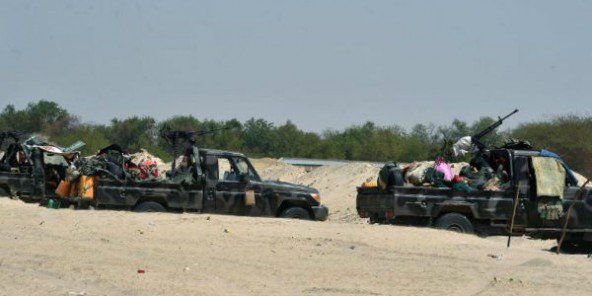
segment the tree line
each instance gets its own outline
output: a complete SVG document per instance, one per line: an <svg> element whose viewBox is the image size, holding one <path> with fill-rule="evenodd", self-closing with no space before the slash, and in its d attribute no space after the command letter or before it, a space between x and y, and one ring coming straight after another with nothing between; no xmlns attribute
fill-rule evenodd
<svg viewBox="0 0 592 296"><path fill-rule="evenodd" d="M84 155L92 154L111 143L117 143L131 153L143 148L167 161L171 160L172 146L160 136L160 131L165 126L175 130L186 130L201 131L222 129L215 133L198 138L198 146L210 148L239 151L254 157L291 157L377 161L382 162L392 160L403 162L431 159L441 153L444 141L455 141L461 137L477 133L496 120L490 117L482 117L471 124L454 118L450 125L418 124L407 130L395 124L388 126L379 126L370 121L360 125L351 126L342 130L327 130L320 133L304 131L288 120L284 124L278 125L263 119L254 118L241 122L235 119L220 121L208 119L198 119L192 116L177 116L161 121L145 116L133 116L122 119L113 118L109 124L94 124L82 121L55 102L40 99L19 110L10 104L5 106L0 114L0 131L16 130L44 135L51 141L66 146L82 139L87 145L81 149ZM527 140L537 149L546 149L557 153L577 171L592 177L592 116L563 115L548 120L521 124L514 129L498 129L486 137L486 145L497 146L502 144L509 137Z"/></svg>

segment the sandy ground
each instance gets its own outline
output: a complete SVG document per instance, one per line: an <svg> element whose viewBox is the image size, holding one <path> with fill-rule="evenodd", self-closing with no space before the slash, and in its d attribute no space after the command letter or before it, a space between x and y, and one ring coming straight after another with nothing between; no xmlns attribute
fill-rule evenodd
<svg viewBox="0 0 592 296"><path fill-rule="evenodd" d="M522 237L513 238L512 247L507 250L505 237L483 238L430 229L368 224L355 214L355 187L366 181L376 180L378 169L372 166L358 163L307 170L265 159L253 161L264 178L294 182L318 188L331 213L329 221L321 222L199 214L137 213L121 211L76 211L67 209L53 210L7 198L0 198L0 295L568 295L592 295L592 260L585 254L558 255L550 251L555 245L554 241L532 240Z"/></svg>
<svg viewBox="0 0 592 296"><path fill-rule="evenodd" d="M313 187L319 190L321 194L321 202L330 208L329 220L333 221L365 223L366 222L357 216L355 201L356 191L356 187L367 181L375 181L378 175L379 169L369 164L359 163L320 167L308 171L303 168L293 166L281 163L276 163L261 171L261 178L295 183Z"/></svg>
<svg viewBox="0 0 592 296"><path fill-rule="evenodd" d="M437 230L394 226L227 216L200 214L135 213L120 211L95 211L53 210L2 197L0 206L0 294L5 295L330 295L591 295L592 260L585 255L557 255L548 251L553 242L515 238L511 249L506 249L504 237L487 239Z"/></svg>

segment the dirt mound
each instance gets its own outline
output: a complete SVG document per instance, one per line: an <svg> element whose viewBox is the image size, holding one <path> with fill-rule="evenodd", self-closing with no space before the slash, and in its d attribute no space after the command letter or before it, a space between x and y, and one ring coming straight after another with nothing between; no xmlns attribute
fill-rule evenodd
<svg viewBox="0 0 592 296"><path fill-rule="evenodd" d="M320 191L322 203L329 207L329 219L333 221L352 222L363 222L364 220L358 218L355 206L356 187L367 181L371 181L377 178L379 169L369 164L363 163L353 163L340 165L319 167L307 170L304 168L291 165L280 162L274 164L264 169L261 174L264 179L278 180L299 184L316 188Z"/></svg>
<svg viewBox="0 0 592 296"><path fill-rule="evenodd" d="M317 188L321 194L322 202L331 209L329 219L333 221L365 223L365 219L359 218L356 209L356 188L364 182L376 180L380 169L369 164L361 163L342 164L341 165L320 167L300 176L296 179L296 183Z"/></svg>
<svg viewBox="0 0 592 296"><path fill-rule="evenodd" d="M250 160L256 171L260 173L265 169L278 163L278 159L268 158L251 158Z"/></svg>
<svg viewBox="0 0 592 296"><path fill-rule="evenodd" d="M296 180L306 173L306 169L302 167L299 167L284 163L282 162L277 161L273 162L270 162L268 166L259 171L261 178L265 180L278 180L280 181L296 183Z"/></svg>
<svg viewBox="0 0 592 296"><path fill-rule="evenodd" d="M576 178L580 187L582 185L587 181L587 178L584 176L574 171L572 171ZM587 187L592 187L592 180L591 183L588 183Z"/></svg>

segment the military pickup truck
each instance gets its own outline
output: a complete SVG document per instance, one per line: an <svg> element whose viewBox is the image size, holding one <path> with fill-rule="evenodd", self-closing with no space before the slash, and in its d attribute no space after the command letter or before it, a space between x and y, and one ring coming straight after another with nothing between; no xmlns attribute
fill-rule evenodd
<svg viewBox="0 0 592 296"><path fill-rule="evenodd" d="M537 195L537 173L533 167L533 158L541 156L541 152L505 149L495 149L490 151L490 157L504 157L509 160L505 168L508 174L511 184L507 190L493 191L474 191L470 193L455 191L449 188L437 188L421 186L394 186L387 191L377 187L357 187L357 211L360 217L369 219L371 223L385 223L420 226L431 226L465 233L496 234L507 234L514 207L514 201L517 195L518 200L513 233L524 234L540 238L557 238L562 232L567 210L577 197L567 225L566 241L592 241L592 190L585 188L582 195L576 195L580 188L566 177L563 198L563 215L557 220L542 219L540 205L541 197Z"/></svg>
<svg viewBox="0 0 592 296"><path fill-rule="evenodd" d="M94 191L91 198L62 198L62 202L94 207L98 209L123 209L144 212L156 211L197 212L257 216L266 216L290 218L310 219L324 221L328 216L328 208L321 204L319 191L313 188L283 182L262 180L248 158L240 153L209 149L198 149L193 138L195 133L176 131L167 133L167 137L173 140L181 138L187 141L181 157L174 156L174 161L166 179L153 181L139 181L129 177L103 176L97 177L93 185Z"/></svg>

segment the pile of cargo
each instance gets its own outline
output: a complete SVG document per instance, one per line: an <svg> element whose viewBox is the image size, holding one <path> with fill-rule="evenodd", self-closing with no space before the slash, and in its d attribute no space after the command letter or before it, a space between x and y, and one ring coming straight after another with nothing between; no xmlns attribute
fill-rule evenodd
<svg viewBox="0 0 592 296"><path fill-rule="evenodd" d="M114 144L100 150L96 155L87 157L78 157L67 167L65 177L59 184L55 192L61 198L73 197L82 198L94 198L94 185L98 177L108 178L122 182L129 180L139 182L149 182L163 180L162 171L158 168L162 161L143 150L135 154L127 155L119 145Z"/></svg>

